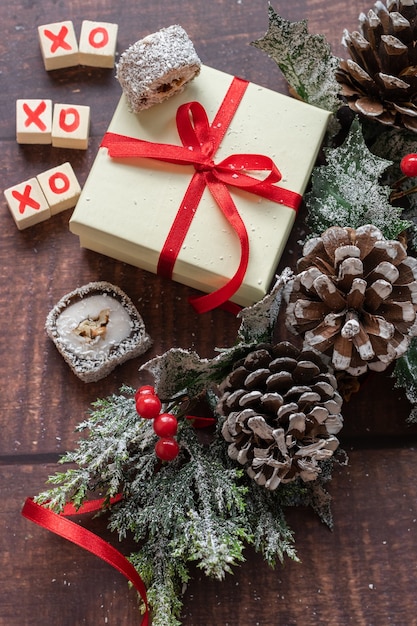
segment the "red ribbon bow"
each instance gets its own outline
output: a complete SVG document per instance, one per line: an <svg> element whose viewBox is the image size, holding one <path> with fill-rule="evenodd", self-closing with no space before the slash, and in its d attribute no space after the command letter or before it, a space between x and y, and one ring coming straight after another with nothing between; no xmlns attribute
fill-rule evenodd
<svg viewBox="0 0 417 626"><path fill-rule="evenodd" d="M205 188L208 187L213 197L239 238L241 247L241 258L236 272L226 284L212 293L192 300L193 305L200 314L229 301L242 284L249 261L249 241L246 229L227 187L234 186L297 210L302 198L299 194L274 185L282 178L280 172L270 157L256 154L234 154L216 164L213 159L248 86L248 82L235 77L230 86L211 126L203 106L197 102L192 102L181 105L178 109L176 118L177 128L183 146L155 143L107 132L101 145L107 148L110 156L114 158L142 157L156 159L176 164L193 165L195 170L186 192L160 254L157 270L159 275L171 278L176 260ZM250 171L270 172L262 181L245 172Z"/></svg>

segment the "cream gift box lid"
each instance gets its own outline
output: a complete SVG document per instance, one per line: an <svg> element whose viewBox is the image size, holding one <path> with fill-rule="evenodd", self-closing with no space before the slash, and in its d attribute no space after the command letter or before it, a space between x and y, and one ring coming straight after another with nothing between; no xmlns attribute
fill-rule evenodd
<svg viewBox="0 0 417 626"><path fill-rule="evenodd" d="M80 245L152 272L156 272L159 256L170 228L195 170L193 166L172 164L153 159L135 158L111 159L106 148L101 146L70 221L70 230L80 237ZM326 129L330 113L250 82L214 159L217 163L231 154L252 153L270 156L282 174L279 186L302 195L305 189ZM236 234L226 220L209 191L205 189L174 266L172 279L206 292L211 292L225 284L237 269L240 257L240 243ZM269 288L295 218L294 209L236 188L228 188L248 231L250 248L249 263L243 284L231 300L246 307L263 297ZM203 65L200 75L191 82L184 91L160 104L136 114L129 112L126 100L123 94L107 131L152 142L181 145L176 125L176 113L179 106L196 100L204 106L210 122L215 116L232 81L232 76Z"/></svg>

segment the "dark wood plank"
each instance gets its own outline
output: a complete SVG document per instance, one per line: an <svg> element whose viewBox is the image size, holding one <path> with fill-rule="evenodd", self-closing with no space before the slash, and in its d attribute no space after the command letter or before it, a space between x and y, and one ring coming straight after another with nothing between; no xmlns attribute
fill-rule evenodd
<svg viewBox="0 0 417 626"><path fill-rule="evenodd" d="M330 532L310 510L288 510L287 519L295 533L297 549L301 564L287 560L284 565L271 570L259 556L248 550L247 561L221 582L209 580L194 568L193 577L184 597L183 625L191 626L213 623L243 626L281 624L297 626L301 623L374 625L387 624L402 626L414 624L417 607L412 552L407 551L415 542L417 518L417 489L414 477L416 439L411 445L387 450L358 449L349 451L350 465L337 470L330 489L333 498L334 530ZM0 486L4 504L0 514L3 531L0 540L0 562L3 584L0 623L30 626L46 623L58 623L62 626L77 624L137 624L137 606L135 593L129 590L124 578L107 565L73 545L28 522L19 515L21 505L27 495L36 491L47 475L56 469L53 465L2 467ZM117 539L106 530L104 518L95 522L85 516L81 523L119 547ZM128 544L121 549L126 553L132 547Z"/></svg>

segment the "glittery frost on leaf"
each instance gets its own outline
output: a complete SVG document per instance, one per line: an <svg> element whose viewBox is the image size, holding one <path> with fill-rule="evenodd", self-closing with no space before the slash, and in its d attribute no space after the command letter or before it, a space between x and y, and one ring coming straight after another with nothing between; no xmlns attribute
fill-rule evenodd
<svg viewBox="0 0 417 626"><path fill-rule="evenodd" d="M359 122L355 120L345 141L340 147L326 150L327 165L314 168L312 176L312 189L305 197L308 213L308 220L312 236L319 236L329 227L336 226L357 228L370 223L380 229L387 239L394 239L409 226L408 222L401 218L402 209L391 205L389 201L390 188L380 184L379 179L383 172L390 166L391 162L380 158L369 151L365 143Z"/></svg>
<svg viewBox="0 0 417 626"><path fill-rule="evenodd" d="M335 73L340 60L333 56L329 45L324 36L309 34L306 20L293 23L281 18L270 5L268 10L269 20L269 27L267 33L261 38L253 42L252 45L266 52L278 65L290 86L302 100L312 105L334 112L341 106L338 97L340 88L335 78Z"/></svg>
<svg viewBox="0 0 417 626"><path fill-rule="evenodd" d="M417 153L417 139L416 134L403 130L390 128L379 134L374 142L370 147L373 153L383 158L393 161L393 165L387 172L386 180L387 184L393 184L403 176L400 167L400 162L403 157L410 153ZM406 198L406 204L403 211L403 218L409 221L412 225L408 234L408 244L417 252L417 193L410 193ZM401 190L404 191L415 187L416 183L416 179L413 177L401 181Z"/></svg>
<svg viewBox="0 0 417 626"><path fill-rule="evenodd" d="M412 407L408 421L412 423L417 423L417 339L414 337L406 354L397 360L394 372L396 379L396 386L405 388L407 399L411 403Z"/></svg>
<svg viewBox="0 0 417 626"><path fill-rule="evenodd" d="M237 316L243 320L239 332L239 337L243 340L249 342L255 342L270 341L274 326L278 316L281 304L282 294L283 287L293 278L293 273L289 268L285 268L280 276L279 276L270 293L257 303L250 307L244 308Z"/></svg>
<svg viewBox="0 0 417 626"><path fill-rule="evenodd" d="M179 348L173 348L146 363L139 369L149 371L155 379L155 387L159 395L164 398L172 398L178 394L185 393L196 396L213 384L221 381L233 362L242 354L246 352L249 346L263 342L271 341L274 328L281 305L281 293L283 288L293 277L292 271L287 268L282 273L269 293L259 302L250 307L243 308L239 315L242 321L238 334L238 340L235 345L230 348L218 349L219 354L212 359L203 359L195 352Z"/></svg>

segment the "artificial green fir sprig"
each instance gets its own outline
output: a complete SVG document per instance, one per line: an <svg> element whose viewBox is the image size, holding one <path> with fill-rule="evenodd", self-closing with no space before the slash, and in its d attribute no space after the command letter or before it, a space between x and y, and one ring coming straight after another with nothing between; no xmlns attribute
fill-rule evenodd
<svg viewBox="0 0 417 626"><path fill-rule="evenodd" d="M272 567L287 557L297 560L292 533L285 520L285 506L312 505L330 525L328 493L324 489L327 472L314 486L300 482L286 486L278 492L270 493L254 484L227 456L226 448L217 434L211 443L202 443L196 430L188 420L181 420L178 436L181 452L175 461L160 464L154 453L155 435L149 422L138 417L135 407L134 390L126 387L120 393L95 403L88 418L77 429L86 434L80 441L76 450L65 455L60 462L76 464L77 468L55 473L49 480L54 487L40 494L35 500L59 513L69 501L80 507L87 497L98 492L109 500L120 492L124 498L110 509L108 523L110 529L116 533L121 541L129 534L139 546L129 557L147 586L148 600L152 610L153 626L179 626L184 584L188 581L190 564L194 561L206 575L220 580L244 559L244 549L252 544ZM217 429L222 427L219 419Z"/></svg>

